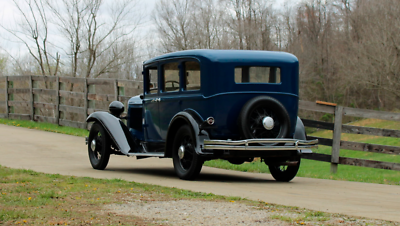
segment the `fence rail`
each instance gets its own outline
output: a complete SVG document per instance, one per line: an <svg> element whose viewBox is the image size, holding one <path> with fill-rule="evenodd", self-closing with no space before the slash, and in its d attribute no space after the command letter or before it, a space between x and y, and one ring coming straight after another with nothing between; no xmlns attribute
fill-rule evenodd
<svg viewBox="0 0 400 226"><path fill-rule="evenodd" d="M400 130L383 129L368 127L345 125L342 122L343 116L347 116L378 119L394 121L400 121L400 114L389 112L350 108L346 107L321 104L305 101L300 101L299 108L303 110L334 114L335 121L332 123L303 119L304 126L334 131L332 139L310 136L308 136L308 139L318 139L320 145L332 146L332 151L331 155L316 153L304 156L304 158L320 161L331 162L331 171L336 173L338 164L347 165L360 166L374 168L394 170L400 171L400 164L396 163L350 158L344 157L340 157L340 149L343 149L368 152L395 155L400 155L400 147L347 141L341 141L341 133L359 134L389 137L393 137L400 138Z"/></svg>
<svg viewBox="0 0 400 226"><path fill-rule="evenodd" d="M0 108L5 107L4 114L0 114L0 118L19 119L53 123L59 125L80 128L88 128L85 120L88 115L96 111L108 109L95 107L97 102L110 102L114 100L125 102L132 96L125 96L125 87L131 87L137 94L141 93L142 82L114 79L101 79L45 76L5 76L0 78L0 96L4 94L4 100L0 100ZM309 111L327 113L334 115L334 123L303 119L304 126L334 131L332 139L318 137L308 136L309 139L319 139L319 144L332 147L331 155L316 153L304 156L304 158L331 163L331 171L336 173L338 164L359 166L400 171L400 164L396 163L384 162L370 160L340 157L340 149L344 149L376 153L396 155L400 155L400 147L345 141L341 140L341 133L359 134L400 138L400 130L383 129L367 127L344 125L342 122L343 116L348 116L380 119L385 120L400 121L400 114L396 113L350 108L322 102L299 101L299 109ZM78 100L83 100L83 106L75 106L66 104L64 98L70 98ZM62 116L64 112L73 113L81 116L79 120L69 120ZM38 97L44 95L56 97L53 103L38 101ZM36 114L36 109L46 109L54 112L53 116L47 116ZM82 92L66 89L66 84L70 84L83 86ZM108 88L112 93L103 93L96 92L95 86L103 86ZM54 88L39 88L37 82L52 83ZM14 113L13 108L24 107L29 113ZM13 83L18 81L27 83L29 87L14 87ZM14 95L25 94L25 100L15 100ZM1 83L5 83L2 89Z"/></svg>

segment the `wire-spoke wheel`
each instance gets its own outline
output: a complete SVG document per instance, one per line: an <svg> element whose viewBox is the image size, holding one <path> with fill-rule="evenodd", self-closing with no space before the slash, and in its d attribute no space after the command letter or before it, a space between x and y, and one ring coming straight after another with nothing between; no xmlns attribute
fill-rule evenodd
<svg viewBox="0 0 400 226"><path fill-rule="evenodd" d="M260 96L252 99L247 102L243 108L240 115L240 123L242 134L246 139L253 139L276 138L283 138L287 137L290 131L290 121L289 116L285 108L280 102L273 98L266 96Z"/></svg>
<svg viewBox="0 0 400 226"><path fill-rule="evenodd" d="M288 182L290 181L296 176L300 166L300 157L299 157L295 160L299 162L295 165L268 165L271 175L273 176L275 180L284 182Z"/></svg>
<svg viewBox="0 0 400 226"><path fill-rule="evenodd" d="M101 124L97 122L95 122L92 126L89 134L88 143L88 151L90 162L93 168L96 169L101 170L105 169L108 163L111 151L111 148L110 139L108 135Z"/></svg>
<svg viewBox="0 0 400 226"><path fill-rule="evenodd" d="M179 178L186 180L192 180L196 178L200 172L203 164L203 160L198 155L195 150L195 138L189 126L184 124L181 128L179 128L174 138L173 147L173 162L175 171Z"/></svg>

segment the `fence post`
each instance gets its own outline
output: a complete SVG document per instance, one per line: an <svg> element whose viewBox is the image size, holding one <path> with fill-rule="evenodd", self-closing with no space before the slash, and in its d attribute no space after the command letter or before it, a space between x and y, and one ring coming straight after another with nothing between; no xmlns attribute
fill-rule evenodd
<svg viewBox="0 0 400 226"><path fill-rule="evenodd" d="M28 80L30 92L30 99L31 107L30 111L31 111L30 113L31 121L34 121L34 111L35 113L34 105L34 101L33 86L32 76L29 76L29 82Z"/></svg>
<svg viewBox="0 0 400 226"><path fill-rule="evenodd" d="M118 96L119 94L118 81L119 80L115 79L114 84L114 90L115 100L118 101L119 101Z"/></svg>
<svg viewBox="0 0 400 226"><path fill-rule="evenodd" d="M331 173L336 173L338 168L339 159L340 147L341 133L342 127L343 107L344 106L336 106L335 109L334 125L333 136L331 160Z"/></svg>
<svg viewBox="0 0 400 226"><path fill-rule="evenodd" d="M85 111L84 116L84 122L85 122L84 126L87 130L87 124L86 120L88 112L88 82L87 78L85 78L84 85L84 113Z"/></svg>
<svg viewBox="0 0 400 226"><path fill-rule="evenodd" d="M8 103L9 99L8 92L8 76L5 76L5 106L6 114L6 118L9 119L9 108Z"/></svg>
<svg viewBox="0 0 400 226"><path fill-rule="evenodd" d="M56 88L55 86L56 92L56 99L55 114L56 124L59 125L60 111L59 113L60 97L60 87L59 76L57 76L56 79Z"/></svg>

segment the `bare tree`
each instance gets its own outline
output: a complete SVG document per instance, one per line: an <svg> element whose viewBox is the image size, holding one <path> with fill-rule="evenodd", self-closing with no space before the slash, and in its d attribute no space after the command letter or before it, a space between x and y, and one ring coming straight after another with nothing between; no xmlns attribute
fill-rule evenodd
<svg viewBox="0 0 400 226"><path fill-rule="evenodd" d="M13 0L14 3L20 14L22 19L18 22L16 27L12 28L1 25L0 26L2 28L22 43L24 44L30 54L36 62L36 66L39 68L42 75L57 75L60 57L57 52L54 57L49 51L50 43L48 39L49 35L49 26L47 14L42 0L26 0L22 1Z"/></svg>
<svg viewBox="0 0 400 226"><path fill-rule="evenodd" d="M47 4L56 18L54 22L64 34L64 38L68 40L69 46L65 51L67 55L71 57L70 65L72 69L70 73L72 76L91 77L97 77L103 74L115 71L120 65L124 63L125 51L135 47L135 45L129 46L125 45L124 42L132 43L134 33L141 21L141 15L138 10L139 6L136 1L130 0L122 0L114 1L108 5L102 0L62 0L62 7L54 0L47 0ZM124 45L124 48L119 47Z"/></svg>

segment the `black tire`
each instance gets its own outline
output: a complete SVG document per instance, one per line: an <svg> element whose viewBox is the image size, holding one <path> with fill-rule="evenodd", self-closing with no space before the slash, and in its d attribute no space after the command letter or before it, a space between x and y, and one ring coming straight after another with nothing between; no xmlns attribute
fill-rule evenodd
<svg viewBox="0 0 400 226"><path fill-rule="evenodd" d="M176 173L180 179L187 180L192 180L196 178L199 174L201 170L204 160L196 153L195 148L196 143L194 134L191 129L188 125L184 125L178 129L174 138L172 154L174 167ZM180 148L183 148L183 155L179 156Z"/></svg>
<svg viewBox="0 0 400 226"><path fill-rule="evenodd" d="M259 138L257 139L268 138L285 138L289 136L290 130L290 119L288 114L284 106L277 100L271 97L267 96L258 96L248 101L243 107L239 116L240 127L242 135L245 139L252 139ZM264 127L262 122L265 117L270 117L274 120L274 125L272 129L268 130Z"/></svg>
<svg viewBox="0 0 400 226"><path fill-rule="evenodd" d="M294 166L288 166L284 165L280 166L274 165L268 165L271 175L273 176L276 181L284 182L288 182L290 181L296 176L300 166L300 157L295 160L298 161L298 164Z"/></svg>
<svg viewBox="0 0 400 226"><path fill-rule="evenodd" d="M89 159L91 164L94 169L100 170L104 170L108 164L111 151L111 141L109 136L101 124L97 122L95 122L92 126L90 130L88 141L88 149Z"/></svg>

